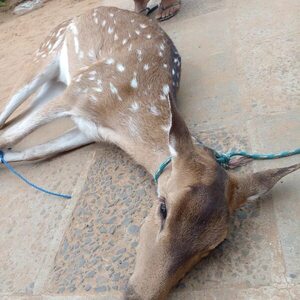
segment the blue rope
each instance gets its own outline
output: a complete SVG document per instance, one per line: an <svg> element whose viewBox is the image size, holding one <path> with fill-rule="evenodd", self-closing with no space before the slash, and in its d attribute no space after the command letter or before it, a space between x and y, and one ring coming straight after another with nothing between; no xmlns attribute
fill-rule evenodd
<svg viewBox="0 0 300 300"><path fill-rule="evenodd" d="M217 162L222 166L226 168L228 168L231 158L235 156L241 156L257 160L274 159L286 157L298 154L300 154L300 148L290 151L285 151L278 153L272 154L274 153L267 154L249 153L245 151L230 151L226 153L216 152L215 150L215 154Z"/></svg>
<svg viewBox="0 0 300 300"><path fill-rule="evenodd" d="M38 186L31 182L19 173L4 159L4 155L3 151L0 150L0 162L4 164L7 168L7 169L18 177L30 186L38 190L47 194L63 198L68 199L72 198L71 197L71 195L62 194L49 191L45 189Z"/></svg>

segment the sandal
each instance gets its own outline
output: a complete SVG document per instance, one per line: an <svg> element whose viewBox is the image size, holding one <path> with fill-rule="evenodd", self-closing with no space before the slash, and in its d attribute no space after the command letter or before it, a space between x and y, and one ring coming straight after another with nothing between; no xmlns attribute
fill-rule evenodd
<svg viewBox="0 0 300 300"><path fill-rule="evenodd" d="M160 14L164 13L162 12L170 8L172 8L178 6L179 6L179 9L172 14L170 14L167 16L163 17L162 15L158 16L156 16L156 20L161 22L164 21L165 21L175 16L178 12L180 10L181 2L180 0L179 0L174 3L165 7L161 4L160 3L159 8L158 15L160 12Z"/></svg>
<svg viewBox="0 0 300 300"><path fill-rule="evenodd" d="M142 15L148 16L154 12L158 7L158 5L155 5L151 7L147 7L138 12L140 14L144 14Z"/></svg>

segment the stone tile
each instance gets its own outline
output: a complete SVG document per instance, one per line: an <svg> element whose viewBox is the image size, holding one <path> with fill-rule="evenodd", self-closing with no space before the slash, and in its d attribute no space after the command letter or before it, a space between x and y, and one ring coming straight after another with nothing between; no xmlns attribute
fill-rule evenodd
<svg viewBox="0 0 300 300"><path fill-rule="evenodd" d="M44 194L33 189L21 181L1 165L0 172L0 191L0 202L1 212L0 221L2 232L0 243L0 262L2 269L0 273L0 293L18 292L31 294L41 289L44 284L64 231L76 202L76 198L84 179L84 175L91 161L93 151L91 147L87 147L50 160L34 163L19 163L13 165L19 172L36 184L46 188L50 190L75 195L71 200L62 199ZM62 130L63 125L58 123L44 130L39 131L18 146L23 148L31 144L40 142L38 137L59 126ZM85 161L80 160L85 156Z"/></svg>
<svg viewBox="0 0 300 300"><path fill-rule="evenodd" d="M285 274L287 281L298 285L300 281L300 239L299 234L300 222L299 218L300 210L299 196L300 192L298 183L300 178L300 172L298 171L283 179L274 188L272 193L274 202L276 222L277 224L282 254L285 264ZM300 141L299 131L300 129L299 116L300 110L292 113L277 115L271 118L261 117L252 122L249 122L249 130L253 131L252 138L252 143L256 151L265 152L279 152L285 150L291 150L299 147ZM299 155L292 157L271 161L257 162L256 168L262 169L287 166L295 163L299 163Z"/></svg>
<svg viewBox="0 0 300 300"><path fill-rule="evenodd" d="M289 289L291 298L292 300L296 300L300 298L300 285L297 285L293 286Z"/></svg>
<svg viewBox="0 0 300 300"><path fill-rule="evenodd" d="M48 279L49 283L47 290L50 293L71 294L84 293L88 295L96 293L100 295L106 292L122 291L133 269L140 228L142 221L148 214L149 209L155 197L155 188L150 176L146 171L139 167L123 152L115 147L108 145L99 145L94 164L89 173L82 194L74 212L72 220L54 262L51 274Z"/></svg>
<svg viewBox="0 0 300 300"><path fill-rule="evenodd" d="M7 296L2 296L2 298L0 293L1 300L121 300L121 295L118 294L120 293L116 293L110 292L110 293L106 295L102 295L76 296L72 295L72 296L63 295L65 296L56 295L52 295L32 296L34 295L28 296L13 296L15 295Z"/></svg>
<svg viewBox="0 0 300 300"><path fill-rule="evenodd" d="M299 32L299 27L300 23L298 18L299 4L298 0L291 0L285 1L277 0L273 1L271 6L269 0L259 0L251 1L244 0L240 1L231 1L231 5L228 5L232 13L231 26L232 31L236 34L237 40L241 43L248 43L250 46L257 42L261 42L263 40L267 40L272 41L277 36L285 36L294 33Z"/></svg>
<svg viewBox="0 0 300 300"><path fill-rule="evenodd" d="M195 124L188 120L187 124L193 136L194 136L199 140L209 147L217 151L224 152L231 150L251 150L251 146L249 141L248 134L246 126L239 126L238 130L235 126L220 128L210 129L206 129L208 130L203 129L201 124Z"/></svg>
<svg viewBox="0 0 300 300"><path fill-rule="evenodd" d="M2 296L0 293L1 300L41 300L44 298L41 296L32 296L34 295L26 296L27 295L20 296L12 295L8 296L4 295Z"/></svg>
<svg viewBox="0 0 300 300"><path fill-rule="evenodd" d="M122 298L121 294L119 293L114 292L110 291L109 293L102 295L96 294L98 295L93 295L75 296L76 295L69 296L65 295L61 296L57 295L42 296L42 299L40 300L121 300Z"/></svg>
<svg viewBox="0 0 300 300"><path fill-rule="evenodd" d="M229 27L230 21L230 16L225 8L209 14L180 21L176 20L176 26L169 22L163 23L161 24L163 28L170 36L184 59L192 58L196 61L203 56L206 57L222 52L231 45L231 35ZM195 48L197 52L197 55L190 55L195 52Z"/></svg>
<svg viewBox="0 0 300 300"><path fill-rule="evenodd" d="M299 52L299 34L275 37L270 41L253 44L241 44L236 46L237 56L237 68L240 81L243 82L252 107L253 114L279 113L299 109L300 105L299 96L299 75L300 67L299 60L297 56Z"/></svg>
<svg viewBox="0 0 300 300"><path fill-rule="evenodd" d="M188 293L180 293L172 295L171 299L184 299L195 300L199 299L208 300L229 300L233 299L246 300L252 299L259 300L283 300L292 299L289 292L287 288L277 288L266 286L268 287L254 288L227 288L208 290L210 289L204 289L203 291Z"/></svg>

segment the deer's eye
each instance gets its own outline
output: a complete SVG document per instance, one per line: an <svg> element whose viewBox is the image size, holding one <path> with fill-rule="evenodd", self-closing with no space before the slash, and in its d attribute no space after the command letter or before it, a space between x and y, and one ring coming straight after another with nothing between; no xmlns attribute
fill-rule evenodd
<svg viewBox="0 0 300 300"><path fill-rule="evenodd" d="M167 211L166 204L163 202L160 203L160 209L159 207L160 214L163 220L165 220L167 216Z"/></svg>

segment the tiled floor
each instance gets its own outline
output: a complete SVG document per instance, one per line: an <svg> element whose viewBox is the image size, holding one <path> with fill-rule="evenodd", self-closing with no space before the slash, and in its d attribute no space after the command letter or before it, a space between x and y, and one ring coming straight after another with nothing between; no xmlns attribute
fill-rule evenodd
<svg viewBox="0 0 300 300"><path fill-rule="evenodd" d="M141 222L148 212L155 189L148 174L119 149L106 145L92 145L45 162L17 164L17 168L34 181L55 190L74 193L73 200L61 200L43 195L26 187L4 169L0 168L0 299L118 299L133 269L135 254ZM181 89L179 95L179 107L192 132L214 148L226 150L233 148L264 152L278 151L300 147L299 51L300 37L299 0L254 1L242 0L182 0L183 4L179 15L162 25L174 41L183 59ZM300 299L300 193L298 172L287 177L274 188L272 194L237 211L231 222L231 231L226 241L185 277L171 295L172 299ZM71 16L100 4L132 8L132 2L128 0L94 1L65 1L51 0L42 9L21 17L12 17L0 26L0 104L2 108L10 93L24 61L54 25ZM58 123L40 130L19 146L25 146L70 126L66 123ZM257 162L241 170L245 172L290 164L299 161L299 156L278 161Z"/></svg>

